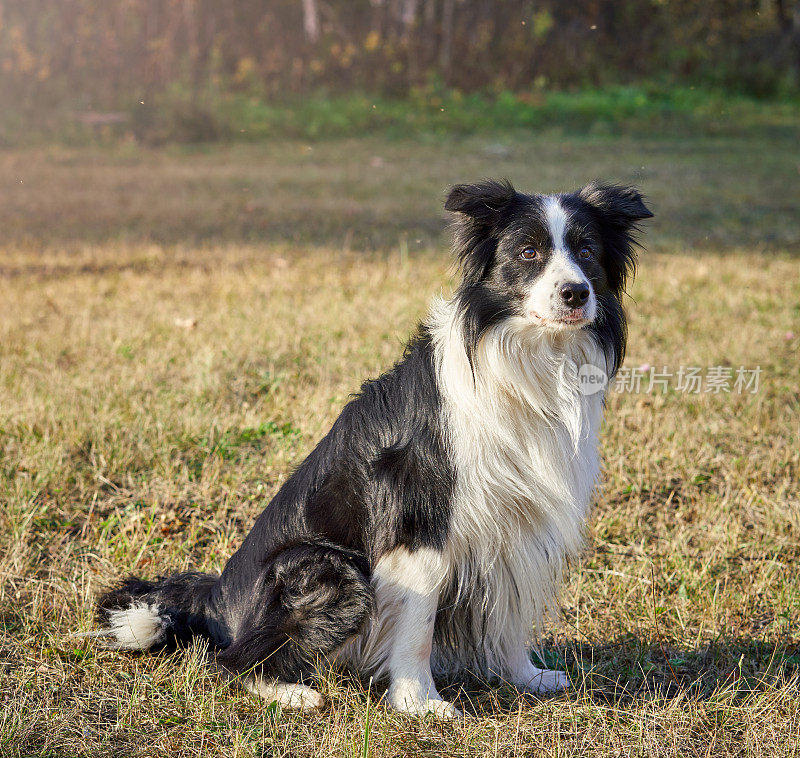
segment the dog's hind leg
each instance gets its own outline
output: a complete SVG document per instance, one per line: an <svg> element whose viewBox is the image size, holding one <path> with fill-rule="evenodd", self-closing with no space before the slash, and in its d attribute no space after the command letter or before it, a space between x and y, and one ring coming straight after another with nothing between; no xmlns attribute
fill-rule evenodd
<svg viewBox="0 0 800 758"><path fill-rule="evenodd" d="M441 697L433 680L431 669L432 640L440 589L447 575L442 554L431 549L422 549L411 552L403 548L398 548L382 558L374 569L379 613L385 617L388 651L386 664L391 678L386 700L396 709L403 712L424 714L431 712L442 718L454 718L462 715L455 706Z"/></svg>
<svg viewBox="0 0 800 758"><path fill-rule="evenodd" d="M269 680L260 675L254 675L243 680L243 687L250 692L263 698L268 702L276 702L286 709L309 710L316 710L324 705L324 699L318 691L309 686L299 683L284 682L277 680Z"/></svg>
<svg viewBox="0 0 800 758"><path fill-rule="evenodd" d="M218 654L217 662L226 671L240 678L247 690L289 708L313 709L323 705L322 695L299 681L314 674L319 661L335 654L342 645L360 631L371 611L373 595L365 559L358 554L326 543L308 542L288 548L267 562L254 587L240 591L234 637L230 645Z"/></svg>

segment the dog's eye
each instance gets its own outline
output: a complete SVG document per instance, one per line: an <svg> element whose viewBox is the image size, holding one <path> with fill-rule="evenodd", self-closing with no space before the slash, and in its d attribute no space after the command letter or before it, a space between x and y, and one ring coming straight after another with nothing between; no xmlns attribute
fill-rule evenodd
<svg viewBox="0 0 800 758"><path fill-rule="evenodd" d="M536 249L532 248L526 248L520 253L519 257L524 260L535 260L538 255Z"/></svg>
<svg viewBox="0 0 800 758"><path fill-rule="evenodd" d="M580 258L586 259L591 258L593 254L593 248L589 245L582 245L579 251Z"/></svg>

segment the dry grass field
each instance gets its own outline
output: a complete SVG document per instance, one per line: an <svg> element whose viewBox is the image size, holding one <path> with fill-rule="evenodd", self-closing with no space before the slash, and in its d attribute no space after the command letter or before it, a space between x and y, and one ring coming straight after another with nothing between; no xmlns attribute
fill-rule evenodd
<svg viewBox="0 0 800 758"><path fill-rule="evenodd" d="M4 756L749 756L770 758L800 754L800 261L800 175L793 141L515 139L500 144L340 142L182 151L44 149L0 154L0 624L0 753ZM131 571L148 576L175 569L219 570L276 489L334 419L350 392L391 364L432 296L452 288L439 203L448 182L505 174L527 189L568 189L597 175L641 184L656 213L628 305L632 320L627 368L732 367L731 391L688 393L671 380L666 391L611 392L602 443L605 466L582 561L571 570L563 597L563 618L546 631L542 658L569 671L575 687L565 695L538 699L470 683L444 682L444 691L474 717L453 724L396 715L380 703L383 688L332 671L321 684L329 705L316 716L282 712L222 682L204 666L202 646L169 656L120 655L69 635L92 627L92 600L103 587ZM736 368L761 369L756 393L735 391Z"/></svg>

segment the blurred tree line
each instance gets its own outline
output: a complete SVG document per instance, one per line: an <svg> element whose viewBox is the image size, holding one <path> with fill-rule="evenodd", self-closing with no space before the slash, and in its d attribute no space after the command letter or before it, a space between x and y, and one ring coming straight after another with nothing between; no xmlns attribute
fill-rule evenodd
<svg viewBox="0 0 800 758"><path fill-rule="evenodd" d="M800 77L800 0L447 0L56 0L0 0L0 70L4 108L37 109L68 105L74 109L112 110L174 90L197 94L211 88L272 98L322 89L332 92L354 89L387 95L404 95L416 88L438 86L464 91L522 91L654 80L669 83L708 84L760 96L797 92Z"/></svg>

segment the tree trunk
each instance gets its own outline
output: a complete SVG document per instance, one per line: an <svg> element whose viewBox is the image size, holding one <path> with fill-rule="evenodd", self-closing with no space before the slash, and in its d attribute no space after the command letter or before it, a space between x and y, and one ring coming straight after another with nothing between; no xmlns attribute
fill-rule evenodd
<svg viewBox="0 0 800 758"><path fill-rule="evenodd" d="M316 0L303 0L303 16L304 30L307 41L314 43L318 41L320 36L319 11Z"/></svg>
<svg viewBox="0 0 800 758"><path fill-rule="evenodd" d="M452 44L455 0L443 0L442 11L442 31L441 44L439 53L439 66L442 75L446 80L450 70L452 48Z"/></svg>

